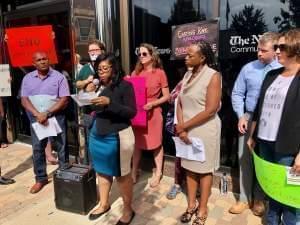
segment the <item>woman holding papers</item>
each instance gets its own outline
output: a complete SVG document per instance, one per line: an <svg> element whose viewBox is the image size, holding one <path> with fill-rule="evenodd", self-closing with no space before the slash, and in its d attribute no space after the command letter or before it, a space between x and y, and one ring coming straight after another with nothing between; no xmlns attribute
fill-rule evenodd
<svg viewBox="0 0 300 225"><path fill-rule="evenodd" d="M154 154L154 158L156 169L150 182L150 187L155 187L159 185L162 174L163 158L162 135L163 124L162 111L160 105L168 101L169 97L169 91L167 78L162 66L159 56L154 46L144 43L139 48L138 61L132 76L140 76L146 78L146 88L147 104L143 106L147 113L147 128L134 127L136 145L133 157L132 177L135 184L136 183L139 164L141 156L141 150L152 150Z"/></svg>
<svg viewBox="0 0 300 225"><path fill-rule="evenodd" d="M207 205L211 190L213 178L213 173L219 166L220 135L221 131L221 124L217 112L220 105L221 95L221 79L220 74L215 70L211 68L215 66L215 58L212 50L210 46L207 42L202 41L187 48L187 55L185 59L186 65L190 69L184 76L181 90L178 97L177 114L178 123L176 126L176 132L180 139L187 145L191 145L195 139L204 146L197 146L202 149L205 155L205 160L194 160L182 158L182 167L186 169L188 201L188 207L181 217L181 222L186 223L192 219L193 214L197 214L192 225L204 225L208 214L208 209ZM200 202L198 203L196 199L196 195L198 184L201 192Z"/></svg>
<svg viewBox="0 0 300 225"><path fill-rule="evenodd" d="M295 29L279 35L278 44L273 46L278 58L278 62L284 66L282 68L270 71L267 75L262 85L258 103L254 113L251 131L251 135L248 141L249 148L253 149L255 145L253 138L257 138L259 152L260 156L266 160L275 163L291 167L294 172L300 175L300 154L299 150L300 144L300 140L299 136L300 132L300 58L300 30ZM294 225L300 223L300 209L290 207L278 202L270 197L269 200L269 210L267 216L267 225L277 225L281 224L290 225Z"/></svg>
<svg viewBox="0 0 300 225"><path fill-rule="evenodd" d="M109 199L109 194L114 176L115 176L120 189L124 204L123 215L117 224L122 225L129 224L132 220L135 214L132 209L131 205L132 199L132 191L133 183L132 183L130 163L134 149L134 135L129 121L136 115L136 108L135 97L132 85L123 79L123 75L116 59L112 54L103 54L98 57L94 65L96 73L99 77L100 82L99 87L99 97L91 100L96 112L95 119L91 128L89 138L89 149L91 154L92 164L97 173L100 197L101 201L99 207L94 210L89 216L90 221L96 219L110 210Z"/></svg>

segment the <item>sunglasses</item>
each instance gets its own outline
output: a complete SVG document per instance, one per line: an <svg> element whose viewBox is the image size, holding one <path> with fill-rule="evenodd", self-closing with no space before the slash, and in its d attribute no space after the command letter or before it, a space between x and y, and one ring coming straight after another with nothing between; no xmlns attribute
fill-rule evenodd
<svg viewBox="0 0 300 225"><path fill-rule="evenodd" d="M273 47L274 51L275 51L279 48L280 51L286 51L287 47L287 45L285 44L278 44L280 45L275 44Z"/></svg>
<svg viewBox="0 0 300 225"><path fill-rule="evenodd" d="M148 55L148 53L146 52L142 52L137 55L140 57L144 56L143 57L149 56Z"/></svg>

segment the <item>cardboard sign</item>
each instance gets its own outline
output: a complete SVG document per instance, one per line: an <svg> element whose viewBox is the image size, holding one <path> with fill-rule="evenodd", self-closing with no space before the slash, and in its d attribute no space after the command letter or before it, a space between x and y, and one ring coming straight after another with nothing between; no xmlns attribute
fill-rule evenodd
<svg viewBox="0 0 300 225"><path fill-rule="evenodd" d="M51 64L57 64L57 59L53 37L52 26L48 25L46 26L36 26L28 27L12 28L6 29L6 33L8 38L7 42L8 48L11 64L13 67L30 66L32 65L32 57L34 53L38 51L42 51L47 53Z"/></svg>
<svg viewBox="0 0 300 225"><path fill-rule="evenodd" d="M143 107L146 103L146 81L145 77L132 77L128 78L124 78L133 85L135 96L136 101L137 113L135 117L131 120L132 126L139 127L146 127L147 125L147 113L143 108Z"/></svg>
<svg viewBox="0 0 300 225"><path fill-rule="evenodd" d="M7 64L0 64L0 96L11 96L11 85L10 76L9 65Z"/></svg>
<svg viewBox="0 0 300 225"><path fill-rule="evenodd" d="M300 208L300 186L295 185L287 184L286 166L272 163L264 160L258 156L253 151L255 170L258 181L265 193L275 200L283 204L296 208Z"/></svg>
<svg viewBox="0 0 300 225"><path fill-rule="evenodd" d="M208 42L211 46L214 53L217 53L218 45L218 20L211 20L209 21L205 21L190 23L172 27L172 52L171 59L183 59L186 55L188 46L193 43L196 43L202 40Z"/></svg>

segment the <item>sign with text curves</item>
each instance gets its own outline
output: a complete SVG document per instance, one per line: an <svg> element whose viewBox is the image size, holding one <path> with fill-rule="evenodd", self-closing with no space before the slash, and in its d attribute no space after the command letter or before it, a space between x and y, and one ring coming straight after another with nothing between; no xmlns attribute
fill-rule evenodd
<svg viewBox="0 0 300 225"><path fill-rule="evenodd" d="M214 53L217 53L218 47L218 35L219 31L218 24L218 20L208 20L206 21L197 22L174 26L172 28L172 52L171 59L183 59L186 55L188 46L193 43L196 43L202 40L208 42L211 46Z"/></svg>
<svg viewBox="0 0 300 225"><path fill-rule="evenodd" d="M5 31L8 38L7 41L8 50L10 58L11 65L14 67L31 66L32 64L32 57L34 53L38 51L42 51L47 53L51 64L57 64L57 57L54 44L52 26L50 25L46 25L44 26L36 26L26 27L10 28Z"/></svg>
<svg viewBox="0 0 300 225"><path fill-rule="evenodd" d="M300 186L297 185L287 184L287 171L286 166L272 163L264 160L258 156L253 151L255 170L258 181L265 193L273 199L283 204L296 208L300 208Z"/></svg>

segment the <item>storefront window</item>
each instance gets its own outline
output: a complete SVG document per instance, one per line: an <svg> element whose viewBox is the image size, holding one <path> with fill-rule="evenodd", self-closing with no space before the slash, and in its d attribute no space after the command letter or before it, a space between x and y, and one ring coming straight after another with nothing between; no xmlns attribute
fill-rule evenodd
<svg viewBox="0 0 300 225"><path fill-rule="evenodd" d="M93 30L95 25L93 20L91 19L82 18L78 18L78 22L79 32L78 36L79 36L80 41L87 41L89 37L89 35L91 31L92 27L91 25L93 25Z"/></svg>
<svg viewBox="0 0 300 225"><path fill-rule="evenodd" d="M132 34L131 41L131 64L133 69L136 59L136 50L139 45L144 42L150 43L157 47L164 64L164 67L167 73L169 79L170 87L173 88L181 78L182 74L178 74L177 67L179 63L181 68L184 64L181 62L170 61L171 45L171 40L172 26L187 23L209 19L212 19L213 3L216 1L204 0L168 0L163 2L160 0L154 0L150 1L144 0L131 0L131 13L130 22Z"/></svg>
<svg viewBox="0 0 300 225"><path fill-rule="evenodd" d="M131 46L130 57L132 70L137 59L136 54L136 50L140 43L144 42L148 42L157 47L164 64L171 90L181 78L185 71L184 65L183 61L170 61L171 31L172 26L191 22L211 19L215 17L216 5L220 14L219 51L219 64L223 79L223 88L222 107L219 113L222 121L221 165L236 167L238 162L237 157L237 141L238 137L237 126L237 119L232 109L231 102L231 93L234 82L242 66L252 60L256 59L257 43L259 35L267 31L275 31L280 32L288 29L292 27L300 27L300 2L297 0L267 0L263 1L259 0L224 0L220 1L198 0L165 0L167 1L155 0L150 1L144 0L131 0L131 12L130 16L131 34ZM164 137L164 143L166 154L174 155L174 149L172 146L172 142L168 137Z"/></svg>
<svg viewBox="0 0 300 225"><path fill-rule="evenodd" d="M89 59L88 53L87 50L88 42L91 40L96 39L96 27L95 18L96 14L95 5L95 1L93 0L73 0L72 9L71 8L72 20L71 19L72 27L72 32L74 32L75 39L74 42L75 52L81 56L82 63L88 61Z"/></svg>
<svg viewBox="0 0 300 225"><path fill-rule="evenodd" d="M162 58L164 68L167 74L170 88L171 89L180 81L185 71L184 60L178 61L170 60L171 48L171 42L172 26L181 24L210 19L212 19L213 5L215 1L207 0L163 0L165 1L157 0L131 0L131 7L130 21L131 29L131 52L130 50L131 67L133 70L137 57L137 49L140 44L144 42L150 43L156 47L160 54L161 60ZM164 146L166 154L171 155L175 155L175 152L172 140L167 134L167 132L164 132ZM165 105L163 110L165 115L168 107L169 106Z"/></svg>
<svg viewBox="0 0 300 225"><path fill-rule="evenodd" d="M237 125L237 119L231 105L231 93L236 78L243 65L250 61L256 59L257 46L257 42L259 35L267 31L271 31L280 32L288 29L292 27L300 27L300 2L297 0L267 0L263 1L259 0L223 0L220 5L219 61L223 79L223 88L222 107L220 114L222 121L222 127L221 164L229 166L237 166L237 142L238 138Z"/></svg>

